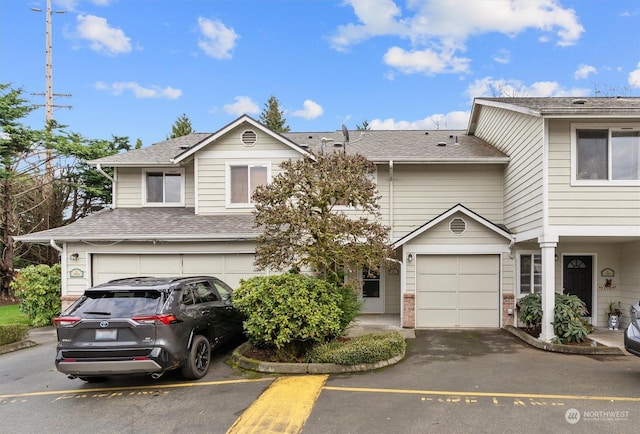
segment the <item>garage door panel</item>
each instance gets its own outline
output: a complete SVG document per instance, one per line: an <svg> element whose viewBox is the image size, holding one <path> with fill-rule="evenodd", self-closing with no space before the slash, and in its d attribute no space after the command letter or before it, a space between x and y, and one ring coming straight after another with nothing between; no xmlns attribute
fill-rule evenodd
<svg viewBox="0 0 640 434"><path fill-rule="evenodd" d="M416 259L416 327L499 327L499 274L499 255L418 255Z"/></svg>
<svg viewBox="0 0 640 434"><path fill-rule="evenodd" d="M92 264L93 285L115 279L136 276L154 276L161 277L207 275L213 275L220 278L233 288L237 288L241 279L262 274L253 269L253 254L187 254L179 255L165 254L94 254Z"/></svg>
<svg viewBox="0 0 640 434"><path fill-rule="evenodd" d="M457 286L457 277L454 275L428 275L424 274L417 277L417 287L419 291L431 292L431 291L454 290Z"/></svg>
<svg viewBox="0 0 640 434"><path fill-rule="evenodd" d="M417 309L455 309L458 304L457 296L455 293L447 292L437 292L421 292L418 300Z"/></svg>

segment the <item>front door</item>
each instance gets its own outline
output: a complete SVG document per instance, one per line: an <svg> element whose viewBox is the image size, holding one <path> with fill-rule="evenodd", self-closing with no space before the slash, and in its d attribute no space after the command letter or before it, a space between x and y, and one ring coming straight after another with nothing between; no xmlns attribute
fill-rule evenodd
<svg viewBox="0 0 640 434"><path fill-rule="evenodd" d="M589 316L593 316L592 309L593 280L592 275L592 256L563 256L563 275L564 293L576 295L583 301L584 301L589 312Z"/></svg>
<svg viewBox="0 0 640 434"><path fill-rule="evenodd" d="M377 271L365 269L362 274L362 299L363 303L362 310L363 313L384 313L384 290L383 283L381 280L381 274Z"/></svg>

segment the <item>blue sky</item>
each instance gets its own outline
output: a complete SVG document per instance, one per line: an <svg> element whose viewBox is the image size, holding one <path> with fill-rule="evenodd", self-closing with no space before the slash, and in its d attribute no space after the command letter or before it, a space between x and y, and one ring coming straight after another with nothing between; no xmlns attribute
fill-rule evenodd
<svg viewBox="0 0 640 434"><path fill-rule="evenodd" d="M186 113L197 132L214 132L245 112L257 119L271 94L277 97L292 131L338 131L343 123L352 129L366 119L373 129L466 129L473 96L555 96L640 95L640 3L636 0L394 0L52 0L53 11L67 11L52 16L53 92L73 96L56 98L55 104L73 106L55 110L53 117L73 131L93 139L110 139L113 135L130 137L132 145L139 137L145 146L166 139L176 118ZM0 4L0 82L21 88L34 104L44 104L44 97L30 95L45 91L45 13L30 11L31 7L46 9L46 0L3 0ZM24 123L38 129L44 126L45 110L39 107Z"/></svg>

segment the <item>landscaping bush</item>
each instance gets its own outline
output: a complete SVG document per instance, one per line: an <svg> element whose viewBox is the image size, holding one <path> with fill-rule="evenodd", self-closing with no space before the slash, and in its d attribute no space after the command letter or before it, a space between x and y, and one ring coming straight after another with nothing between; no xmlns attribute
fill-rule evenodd
<svg viewBox="0 0 640 434"><path fill-rule="evenodd" d="M340 335L343 312L340 306L346 303L341 289L325 281L300 274L285 274L272 276L259 276L241 281L240 287L234 291L233 300L235 307L247 317L244 326L249 341L256 346L272 346L293 358L298 357L314 344Z"/></svg>
<svg viewBox="0 0 640 434"><path fill-rule="evenodd" d="M10 325L0 325L0 346L20 341L26 339L28 335L29 327L25 325L17 324L12 324Z"/></svg>
<svg viewBox="0 0 640 434"><path fill-rule="evenodd" d="M555 293L555 305L553 326L555 335L560 343L576 343L583 342L587 336L592 331L590 325L582 318L589 313L583 301L574 295L567 295ZM529 328L539 334L541 328L542 316L542 298L540 293L534 293L524 297L517 303L519 319Z"/></svg>
<svg viewBox="0 0 640 434"><path fill-rule="evenodd" d="M44 265L29 266L21 269L16 279L12 282L11 286L14 292L15 296L21 299L20 310L29 317L31 325L35 327L39 327L51 325L54 317L60 314L61 308L61 266L58 264L52 266Z"/></svg>
<svg viewBox="0 0 640 434"><path fill-rule="evenodd" d="M357 337L344 341L338 340L334 340L330 342L318 345L311 349L308 355L309 362L314 363L332 363L344 365L354 365L368 363L373 363L389 359L405 352L406 346L406 341L400 332L392 332L386 334L378 335L370 334Z"/></svg>

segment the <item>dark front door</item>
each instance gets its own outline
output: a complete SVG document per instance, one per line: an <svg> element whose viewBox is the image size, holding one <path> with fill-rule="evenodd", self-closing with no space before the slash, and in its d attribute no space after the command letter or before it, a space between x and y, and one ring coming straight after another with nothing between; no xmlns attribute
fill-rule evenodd
<svg viewBox="0 0 640 434"><path fill-rule="evenodd" d="M590 315L592 316L592 295L593 291L592 278L592 256L563 256L563 273L564 293L576 295L585 303Z"/></svg>

